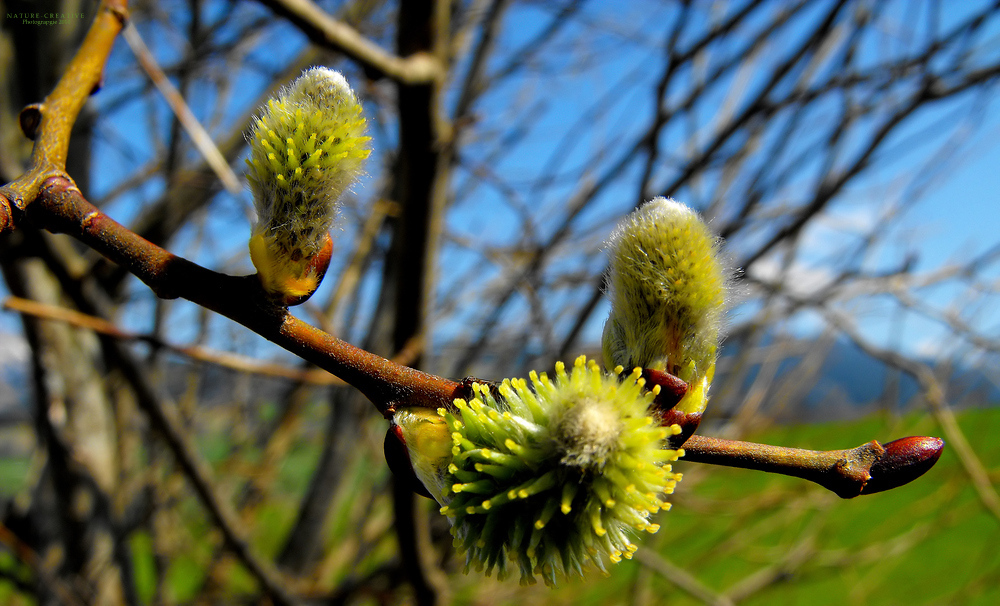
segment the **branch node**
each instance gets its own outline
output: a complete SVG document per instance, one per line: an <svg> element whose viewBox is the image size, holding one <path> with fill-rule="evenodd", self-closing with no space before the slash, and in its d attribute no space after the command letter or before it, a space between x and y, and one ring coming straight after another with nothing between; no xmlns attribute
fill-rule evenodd
<svg viewBox="0 0 1000 606"><path fill-rule="evenodd" d="M122 27L126 25L129 19L129 13L126 2L108 2L106 5L106 10L112 14L119 22Z"/></svg>
<svg viewBox="0 0 1000 606"><path fill-rule="evenodd" d="M827 487L843 498L852 498L861 494L872 477L871 470L874 465L885 453L883 446L875 439L854 449L846 451L843 457L838 460L834 466L835 475Z"/></svg>

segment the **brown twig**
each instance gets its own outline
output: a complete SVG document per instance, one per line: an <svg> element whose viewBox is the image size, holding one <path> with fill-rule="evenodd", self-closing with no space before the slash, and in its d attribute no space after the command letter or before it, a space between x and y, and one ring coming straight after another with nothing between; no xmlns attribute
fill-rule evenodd
<svg viewBox="0 0 1000 606"><path fill-rule="evenodd" d="M201 502L221 532L227 546L258 582L273 601L282 606L293 606L301 602L289 589L289 579L280 573L270 560L259 558L252 551L239 519L229 502L217 494L210 470L192 443L190 436L184 429L176 411L160 400L146 376L118 342L108 339L106 343L106 349L134 390L138 404L150 419L151 423L163 437L179 466L193 486Z"/></svg>
<svg viewBox="0 0 1000 606"><path fill-rule="evenodd" d="M635 557L638 562L656 572L675 586L704 604L711 606L733 606L734 602L725 596L717 593L703 583L688 570L675 564L662 555L650 549L642 548L636 552Z"/></svg>
<svg viewBox="0 0 1000 606"><path fill-rule="evenodd" d="M336 333L343 329L342 317L344 313L344 306L340 304L355 290L361 279L364 266L377 236L387 216L397 216L399 212L398 204L393 201L378 198L372 205L362 225L351 257L342 271L335 284L330 298L326 305L322 320L329 326L328 331Z"/></svg>
<svg viewBox="0 0 1000 606"><path fill-rule="evenodd" d="M732 604L741 603L770 586L787 579L813 558L817 554L816 541L816 529L808 528L801 539L791 546L778 561L757 570L741 579L728 588L723 595Z"/></svg>
<svg viewBox="0 0 1000 606"><path fill-rule="evenodd" d="M62 603L68 606L82 605L86 602L82 597L83 593L79 587L75 587L61 578L53 574L46 562L41 559L37 553L14 532L0 521L0 542L22 562L28 565L37 576L41 583L46 584Z"/></svg>
<svg viewBox="0 0 1000 606"><path fill-rule="evenodd" d="M398 82L411 85L427 84L441 77L443 72L440 62L433 56L427 53L417 53L405 58L389 53L346 24L334 18L310 0L259 0L277 14L289 20L318 45L337 50L366 67L369 71L383 74Z"/></svg>
<svg viewBox="0 0 1000 606"><path fill-rule="evenodd" d="M2 302L5 309L39 318L63 322L122 340L146 342L156 348L165 349L192 359L241 372L290 380L317 386L345 385L344 381L321 369L313 368L294 368L279 364L263 362L249 357L199 346L183 346L170 343L152 334L140 334L127 331L104 319L74 310L18 297L9 297ZM405 359L413 355L408 350L393 360L405 365Z"/></svg>
<svg viewBox="0 0 1000 606"><path fill-rule="evenodd" d="M134 25L128 24L123 30L122 34L142 67L169 105L180 123L187 132L195 146L202 155L208 165L215 173L228 191L233 194L239 194L243 188L243 184L230 167L228 162L208 133L195 116L181 94L170 81L157 62Z"/></svg>
<svg viewBox="0 0 1000 606"><path fill-rule="evenodd" d="M815 451L693 435L685 443L683 460L763 471L797 477L814 482L845 498L876 493L900 486L920 476L936 463L943 449L944 441L934 437L907 437L883 445L874 440L852 449L829 451Z"/></svg>

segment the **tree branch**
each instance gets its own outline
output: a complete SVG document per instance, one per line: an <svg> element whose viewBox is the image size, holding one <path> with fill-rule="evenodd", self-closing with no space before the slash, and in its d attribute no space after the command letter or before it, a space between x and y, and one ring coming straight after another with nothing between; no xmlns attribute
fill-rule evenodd
<svg viewBox="0 0 1000 606"><path fill-rule="evenodd" d="M426 53L417 53L404 58L389 53L346 24L334 18L310 0L259 0L278 15L287 19L318 45L339 51L368 70L382 74L400 83L412 85L430 83L443 76L443 68L433 55Z"/></svg>
<svg viewBox="0 0 1000 606"><path fill-rule="evenodd" d="M49 230L68 233L135 274L162 298L182 297L236 321L295 354L340 377L367 396L383 416L390 417L399 406L441 407L450 405L454 398L468 396L468 382L457 382L405 367L349 344L307 324L270 302L255 276L234 277L213 272L155 246L117 223L87 202L67 178L55 177L46 182L40 197L28 207L28 219ZM685 460L780 473L813 481L846 498L882 491L905 484L926 472L939 457L945 443L937 438L905 438L883 445L875 441L850 450L819 452L712 438L693 435L684 444Z"/></svg>
<svg viewBox="0 0 1000 606"><path fill-rule="evenodd" d="M254 358L212 349L197 345L183 346L168 342L154 334L140 334L127 331L102 318L64 307L51 305L28 299L11 296L3 301L2 308L39 318L63 322L121 340L145 342L155 349L166 350L200 362L204 362L239 372L284 379L318 386L345 385L344 381L320 369L310 368L295 368L280 364L264 362Z"/></svg>
<svg viewBox="0 0 1000 606"><path fill-rule="evenodd" d="M777 473L805 479L816 483L845 498L876 493L900 486L922 475L936 463L944 447L944 440L931 437L909 437L896 440L883 445L874 440L852 449L829 451L814 451L693 435L684 444L684 460Z"/></svg>
<svg viewBox="0 0 1000 606"><path fill-rule="evenodd" d="M192 443L175 410L166 406L155 393L145 374L117 342L105 336L104 343L110 357L121 370L135 391L139 405L148 416L153 426L163 437L178 464L194 488L201 502L224 537L225 543L275 603L284 606L293 606L301 602L288 588L288 579L278 571L270 561L256 556L251 549L238 517L230 504L216 493L211 472Z"/></svg>
<svg viewBox="0 0 1000 606"><path fill-rule="evenodd" d="M214 142L211 136L201 124L193 113L180 92L171 82L152 54L134 25L130 24L123 29L123 36L132 50L135 57L168 104L175 115L208 165L231 194L238 195L243 189L244 185L233 171L228 162Z"/></svg>

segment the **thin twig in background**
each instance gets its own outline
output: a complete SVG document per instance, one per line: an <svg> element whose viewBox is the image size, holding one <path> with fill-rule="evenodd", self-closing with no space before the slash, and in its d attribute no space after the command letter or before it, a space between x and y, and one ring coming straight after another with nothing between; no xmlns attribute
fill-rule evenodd
<svg viewBox="0 0 1000 606"><path fill-rule="evenodd" d="M246 567L276 603L285 606L293 606L301 602L290 590L290 579L285 576L268 560L257 556L251 549L248 536L237 515L228 501L217 493L210 469L195 447L189 433L184 428L175 411L157 396L144 371L121 346L120 342L106 338L105 343L112 357L133 388L140 408L148 415L155 430L163 437L187 479L191 482L200 500L223 535L226 545Z"/></svg>
<svg viewBox="0 0 1000 606"><path fill-rule="evenodd" d="M125 26L122 33L140 64L164 98L190 137L193 143L228 191L232 194L239 194L243 189L242 181L235 174L209 134L194 115L182 96L163 71L146 45L134 24L130 23Z"/></svg>
<svg viewBox="0 0 1000 606"><path fill-rule="evenodd" d="M17 558L28 565L39 578L49 585L51 589L66 606L83 606L86 602L80 597L86 594L77 587L68 586L64 580L53 573L48 562L42 561L34 550L19 537L0 522L0 543L4 544Z"/></svg>
<svg viewBox="0 0 1000 606"><path fill-rule="evenodd" d="M249 357L199 346L182 346L169 343L153 335L132 333L121 329L109 321L74 310L45 304L16 297L9 297L2 302L5 309L45 319L63 322L123 340L145 342L158 349L165 349L192 359L237 371L266 376L287 379L313 385L345 385L342 380L319 369L302 370L273 363L268 363Z"/></svg>
<svg viewBox="0 0 1000 606"><path fill-rule="evenodd" d="M401 58L384 50L346 24L334 18L310 0L259 0L265 5L292 22L318 44L340 51L371 70L382 73L396 81L410 85L425 84L443 76L443 68L433 56L423 53Z"/></svg>
<svg viewBox="0 0 1000 606"><path fill-rule="evenodd" d="M705 585L689 571L669 561L666 557L646 549L639 549L634 555L635 559L643 565L653 570L674 585L699 601L709 606L732 606L736 603L724 595L715 592Z"/></svg>
<svg viewBox="0 0 1000 606"><path fill-rule="evenodd" d="M18 297L7 297L1 305L6 309L44 319L64 322L80 328L86 328L117 339L147 343L156 348L165 349L192 359L240 372L289 380L316 386L347 385L343 380L319 368L303 369L294 368L279 364L263 362L257 359L201 346L183 346L170 343L154 335L134 333L121 329L109 321L71 309L54 306ZM405 365L419 356L422 346L420 339L414 339L391 360L395 363Z"/></svg>

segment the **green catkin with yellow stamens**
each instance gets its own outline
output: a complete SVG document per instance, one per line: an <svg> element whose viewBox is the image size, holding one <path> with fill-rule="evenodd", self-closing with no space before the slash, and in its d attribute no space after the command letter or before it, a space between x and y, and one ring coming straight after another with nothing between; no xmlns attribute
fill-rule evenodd
<svg viewBox="0 0 1000 606"><path fill-rule="evenodd" d="M251 257L265 290L287 302L298 302L316 289L325 267L317 268L316 257L329 253L330 239L328 234L336 215L337 201L361 174L363 162L370 154L361 104L342 75L330 69L318 67L307 70L275 98L269 100L254 124L249 136L250 152L247 175L252 190L257 218L250 239Z"/></svg>
<svg viewBox="0 0 1000 606"><path fill-rule="evenodd" d="M730 272L722 260L719 240L692 209L667 198L655 198L626 217L613 232L608 241L610 264L607 286L612 308L604 330L602 345L605 364L609 367L620 365L629 368L636 366L668 372L689 383L688 393L676 408L684 413L701 412L707 402L707 391L713 377Z"/></svg>
<svg viewBox="0 0 1000 606"><path fill-rule="evenodd" d="M422 462L413 469L442 506L441 511L451 519L455 545L466 552L467 568L508 577L516 567L523 583L534 583L537 576L550 585L561 575L581 574L588 564L604 570L604 560L616 562L636 551L631 538L640 532L654 532L658 526L649 523L650 515L664 508L663 495L671 492L679 477L663 465L678 458L679 451L664 450L665 440L674 429L659 426L647 415L658 388L648 391L638 369L623 379L616 373L603 373L594 362L580 356L569 370L560 362L553 378L531 372L530 383L522 379L505 380L498 388L499 399L486 385L474 384L472 401L456 400L454 410L438 409L449 429L452 458L431 470L424 463L433 457L413 452L413 446L432 425L407 411L399 411L394 419L406 439L411 458Z"/></svg>

